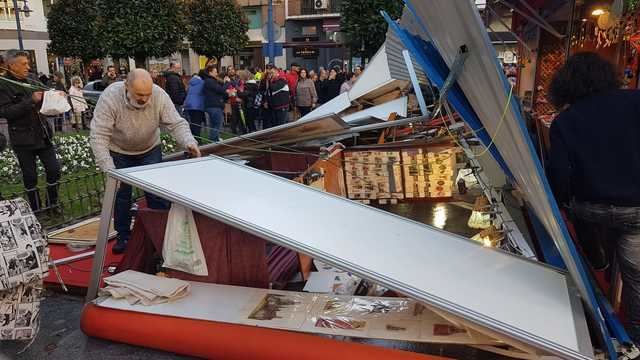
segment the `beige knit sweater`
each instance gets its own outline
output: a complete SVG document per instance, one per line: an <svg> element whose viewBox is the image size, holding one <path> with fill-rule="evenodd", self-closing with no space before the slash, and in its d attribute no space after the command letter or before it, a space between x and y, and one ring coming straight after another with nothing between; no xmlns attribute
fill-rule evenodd
<svg viewBox="0 0 640 360"><path fill-rule="evenodd" d="M190 144L198 144L191 133L187 120L180 117L167 93L157 85L153 85L152 95L149 105L143 109L137 109L129 104L126 94L124 82L118 82L111 85L102 93L96 106L91 124L90 143L97 164L104 172L114 168L114 162L110 155L110 151L123 154L134 155L146 153L160 144L160 127L167 130L181 146L185 147Z"/></svg>

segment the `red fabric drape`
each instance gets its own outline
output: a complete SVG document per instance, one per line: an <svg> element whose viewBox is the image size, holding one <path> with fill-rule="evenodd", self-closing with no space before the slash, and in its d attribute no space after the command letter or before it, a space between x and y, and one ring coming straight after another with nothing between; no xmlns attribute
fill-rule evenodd
<svg viewBox="0 0 640 360"><path fill-rule="evenodd" d="M204 277L173 270L167 270L168 275L175 278L192 281L261 288L268 288L269 282L269 274L264 240L220 222L195 213L194 217L198 228L198 232L207 263L209 276ZM137 212L135 223L125 256L119 266L117 271L133 270L151 273L155 272L154 264L161 255L168 215L168 211L143 208Z"/></svg>

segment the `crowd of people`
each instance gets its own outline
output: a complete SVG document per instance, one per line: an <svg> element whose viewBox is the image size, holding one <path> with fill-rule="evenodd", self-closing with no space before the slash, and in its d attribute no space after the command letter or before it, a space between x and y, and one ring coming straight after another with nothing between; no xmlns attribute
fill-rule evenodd
<svg viewBox="0 0 640 360"><path fill-rule="evenodd" d="M179 114L189 121L192 133L198 138L199 143L210 141L219 141L222 129L227 118L232 133L240 135L280 125L303 117L320 105L329 101L344 92L348 92L357 78L362 72L362 66L356 66L355 72L347 72L337 67L329 69L309 70L293 62L287 71L270 64L263 69L259 67L237 70L232 65L222 69L210 64L188 79L185 75L180 63L170 63L169 68L163 72L153 69L149 71L154 84L163 88L170 97ZM68 118L72 127L77 130L88 129L88 117L83 116L88 109L87 101L83 99L83 80L78 76L72 76L69 82L61 72L54 72L51 77L39 73L39 80L48 87L67 92L71 95L70 100L72 108ZM104 73L94 71L92 75L102 75L101 80L93 87L97 90L105 90L109 85L126 79L127 71L110 64ZM62 122L66 117L54 123L56 130L62 130Z"/></svg>
<svg viewBox="0 0 640 360"><path fill-rule="evenodd" d="M31 71L28 54L17 49L5 52L6 78L26 86L15 86L7 82L0 83L0 98L4 99L0 108L0 117L7 119L12 148L19 162L28 199L32 210L51 209L58 211L58 182L62 174L53 140L55 126L38 114L44 98L43 86L68 93L71 106L70 122L77 129L90 128L90 144L98 166L103 170L151 164L161 161L160 140L160 127L170 133L180 145L194 156L200 156L198 144L219 140L224 120L228 115L231 132L243 134L284 124L310 112L317 106L350 89L361 69L353 74L334 69L307 70L294 63L287 72L269 64L265 69L237 70L230 66L221 71L214 65L209 65L185 83L185 75L179 63L172 63L165 73L136 69L124 75L113 66L108 67L99 83L102 90L91 120L85 123L83 113L89 108L83 93L83 80L76 75L68 79L58 71L50 77L41 76L38 80ZM129 237L131 189L121 185L116 198L115 221L118 239L114 252L124 252ZM47 187L46 204L42 204L38 188L37 160L44 164ZM164 203L147 194L149 207L163 208Z"/></svg>
<svg viewBox="0 0 640 360"><path fill-rule="evenodd" d="M211 141L218 141L226 117L228 117L231 131L235 134L240 135L281 125L307 115L316 107L329 101L343 92L349 91L362 70L358 65L354 73L343 72L338 68L314 70L309 70L293 63L287 72L270 64L264 69L258 68L237 70L231 65L221 71L214 65L209 65L198 73L193 75L186 85L182 80L180 64L171 64L169 70L162 75L152 73L155 82L166 90L180 114L190 122L192 132L201 142L206 138Z"/></svg>

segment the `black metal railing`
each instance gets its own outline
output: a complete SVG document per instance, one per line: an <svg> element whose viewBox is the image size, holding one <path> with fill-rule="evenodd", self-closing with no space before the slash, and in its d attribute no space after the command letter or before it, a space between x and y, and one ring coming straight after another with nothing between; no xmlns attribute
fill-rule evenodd
<svg viewBox="0 0 640 360"><path fill-rule="evenodd" d="M330 14L339 13L342 0L325 0L328 5L326 9L316 9L315 5L317 0L302 0L302 4L301 13L303 15L315 15Z"/></svg>
<svg viewBox="0 0 640 360"><path fill-rule="evenodd" d="M56 185L58 194L58 200L54 203L50 201L47 186L42 180L37 192L30 194L37 197L38 206L32 206L34 213L44 227L50 230L60 228L94 216L100 213L102 199L104 192L104 174L101 172L92 172L82 174L74 175L64 178ZM3 192L0 197L4 199L24 198L25 200L29 199L29 195L26 190L9 192Z"/></svg>

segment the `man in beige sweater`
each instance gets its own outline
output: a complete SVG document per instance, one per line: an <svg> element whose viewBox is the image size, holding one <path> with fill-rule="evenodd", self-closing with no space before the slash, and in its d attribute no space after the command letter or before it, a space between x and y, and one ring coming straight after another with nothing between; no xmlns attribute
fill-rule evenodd
<svg viewBox="0 0 640 360"><path fill-rule="evenodd" d="M192 156L199 157L200 153L196 142L185 119L181 118L167 93L153 82L149 73L143 69L136 69L130 72L126 81L112 84L102 93L96 106L91 124L90 144L97 164L104 172L116 168L123 168L153 164L161 162L162 158L160 134L160 127L166 129ZM113 253L123 253L130 236L132 193L131 185L121 184L116 196L114 220L115 229L118 233L117 243L113 248ZM168 208L168 202L151 194L145 194L148 206L152 208Z"/></svg>

